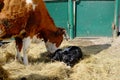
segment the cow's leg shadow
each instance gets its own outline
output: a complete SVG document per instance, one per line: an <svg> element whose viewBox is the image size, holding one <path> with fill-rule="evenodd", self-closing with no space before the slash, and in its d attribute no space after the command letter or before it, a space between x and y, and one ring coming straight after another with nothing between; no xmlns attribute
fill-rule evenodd
<svg viewBox="0 0 120 80"><path fill-rule="evenodd" d="M107 49L112 45L110 44L100 44L102 45L98 44L100 45L96 45L84 46L86 47L81 46L81 47L83 54L83 59L91 57L91 55L101 54L99 53L102 51Z"/></svg>
<svg viewBox="0 0 120 80"><path fill-rule="evenodd" d="M100 45L92 45L84 47L81 47L83 52L86 54L84 55L89 55L93 54L94 55L98 54L102 51L109 48L111 45L112 44L102 44Z"/></svg>
<svg viewBox="0 0 120 80"><path fill-rule="evenodd" d="M100 45L96 45L84 46L77 46L80 47L83 53L83 58L82 59L88 58L92 55L94 55L98 54L102 51L109 48L111 45L112 44L100 44L102 45L98 44ZM29 61L31 64L44 62L45 63L51 63L52 62L50 58L50 54L47 52L43 52L45 53L40 53L39 57L37 58L28 57L29 59ZM64 48L69 46L63 46L65 47L61 47Z"/></svg>
<svg viewBox="0 0 120 80"><path fill-rule="evenodd" d="M39 57L37 58L35 58L28 56L29 61L31 64L45 62L43 63L47 63L51 62L51 60L49 56L50 54L47 52L43 52L45 53L40 53Z"/></svg>
<svg viewBox="0 0 120 80"><path fill-rule="evenodd" d="M83 59L91 57L91 55L95 55L100 53L102 51L109 48L111 45L112 44L99 44L86 46L82 46L77 44L78 45L73 45L75 46L79 46L77 47L81 48L83 55L84 56L80 59ZM70 46L69 45L65 46L61 47L63 48Z"/></svg>

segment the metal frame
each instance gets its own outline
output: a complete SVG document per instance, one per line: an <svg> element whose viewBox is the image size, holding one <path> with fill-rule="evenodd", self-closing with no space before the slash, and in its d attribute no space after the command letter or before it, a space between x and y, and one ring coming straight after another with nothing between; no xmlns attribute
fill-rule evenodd
<svg viewBox="0 0 120 80"><path fill-rule="evenodd" d="M76 21L75 23L76 17L75 19L76 14L75 16L76 12L76 8L75 10L76 2L77 1L81 1L79 0L43 0L46 2L68 2L68 25L69 31L70 39L73 39L75 36L75 25Z"/></svg>
<svg viewBox="0 0 120 80"><path fill-rule="evenodd" d="M114 17L114 21L112 25L113 29L113 37L117 37L119 32L119 5L120 1L119 0L115 0L115 8Z"/></svg>

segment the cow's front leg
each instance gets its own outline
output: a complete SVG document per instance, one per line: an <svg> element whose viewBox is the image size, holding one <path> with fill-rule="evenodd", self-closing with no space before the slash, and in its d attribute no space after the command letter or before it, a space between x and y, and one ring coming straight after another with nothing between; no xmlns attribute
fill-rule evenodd
<svg viewBox="0 0 120 80"><path fill-rule="evenodd" d="M27 37L23 39L23 61L24 65L28 65L28 58L27 54L28 48L30 45L32 39L29 37Z"/></svg>
<svg viewBox="0 0 120 80"><path fill-rule="evenodd" d="M22 47L22 39L18 37L16 37L15 40L16 44L16 48L17 52L15 58L16 61L22 62L21 55L20 54Z"/></svg>

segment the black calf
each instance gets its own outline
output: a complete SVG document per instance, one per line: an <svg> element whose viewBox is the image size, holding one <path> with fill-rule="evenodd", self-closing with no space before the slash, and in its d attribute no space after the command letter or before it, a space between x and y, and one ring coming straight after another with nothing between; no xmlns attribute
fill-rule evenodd
<svg viewBox="0 0 120 80"><path fill-rule="evenodd" d="M59 49L53 54L52 59L53 60L62 61L68 65L69 66L74 66L76 62L77 63L78 62L80 58L82 58L83 55L81 49L79 47L75 46L70 46L64 49L65 50Z"/></svg>
<svg viewBox="0 0 120 80"><path fill-rule="evenodd" d="M51 59L54 60L58 61L62 61L62 52L63 54L62 49L59 49L55 51L56 52L52 54Z"/></svg>

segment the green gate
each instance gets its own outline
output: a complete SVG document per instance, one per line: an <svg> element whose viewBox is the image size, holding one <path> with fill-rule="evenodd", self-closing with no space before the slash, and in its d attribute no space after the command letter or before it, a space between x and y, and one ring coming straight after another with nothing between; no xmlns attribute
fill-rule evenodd
<svg viewBox="0 0 120 80"><path fill-rule="evenodd" d="M46 6L49 12L49 13L54 20L55 24L59 27L65 28L68 32L70 30L67 28L68 24L67 26L68 20L68 2L66 1L46 1Z"/></svg>
<svg viewBox="0 0 120 80"><path fill-rule="evenodd" d="M68 33L71 38L78 37L91 37L108 36L112 36L113 31L112 28L112 23L114 23L117 28L118 26L118 6L120 3L120 1L118 0L51 0L47 0L46 5L49 12L51 16L54 20L56 25L62 27L66 29ZM119 3L118 5L116 4Z"/></svg>
<svg viewBox="0 0 120 80"><path fill-rule="evenodd" d="M95 0L97 1L93 0L81 0L79 4L77 6L77 13L76 20L77 18L76 27L76 36L79 37L86 37L90 36L88 37L94 36L92 37L97 36L112 36L112 30L111 26L113 22L114 18L114 1L110 0L111 1L107 0Z"/></svg>

